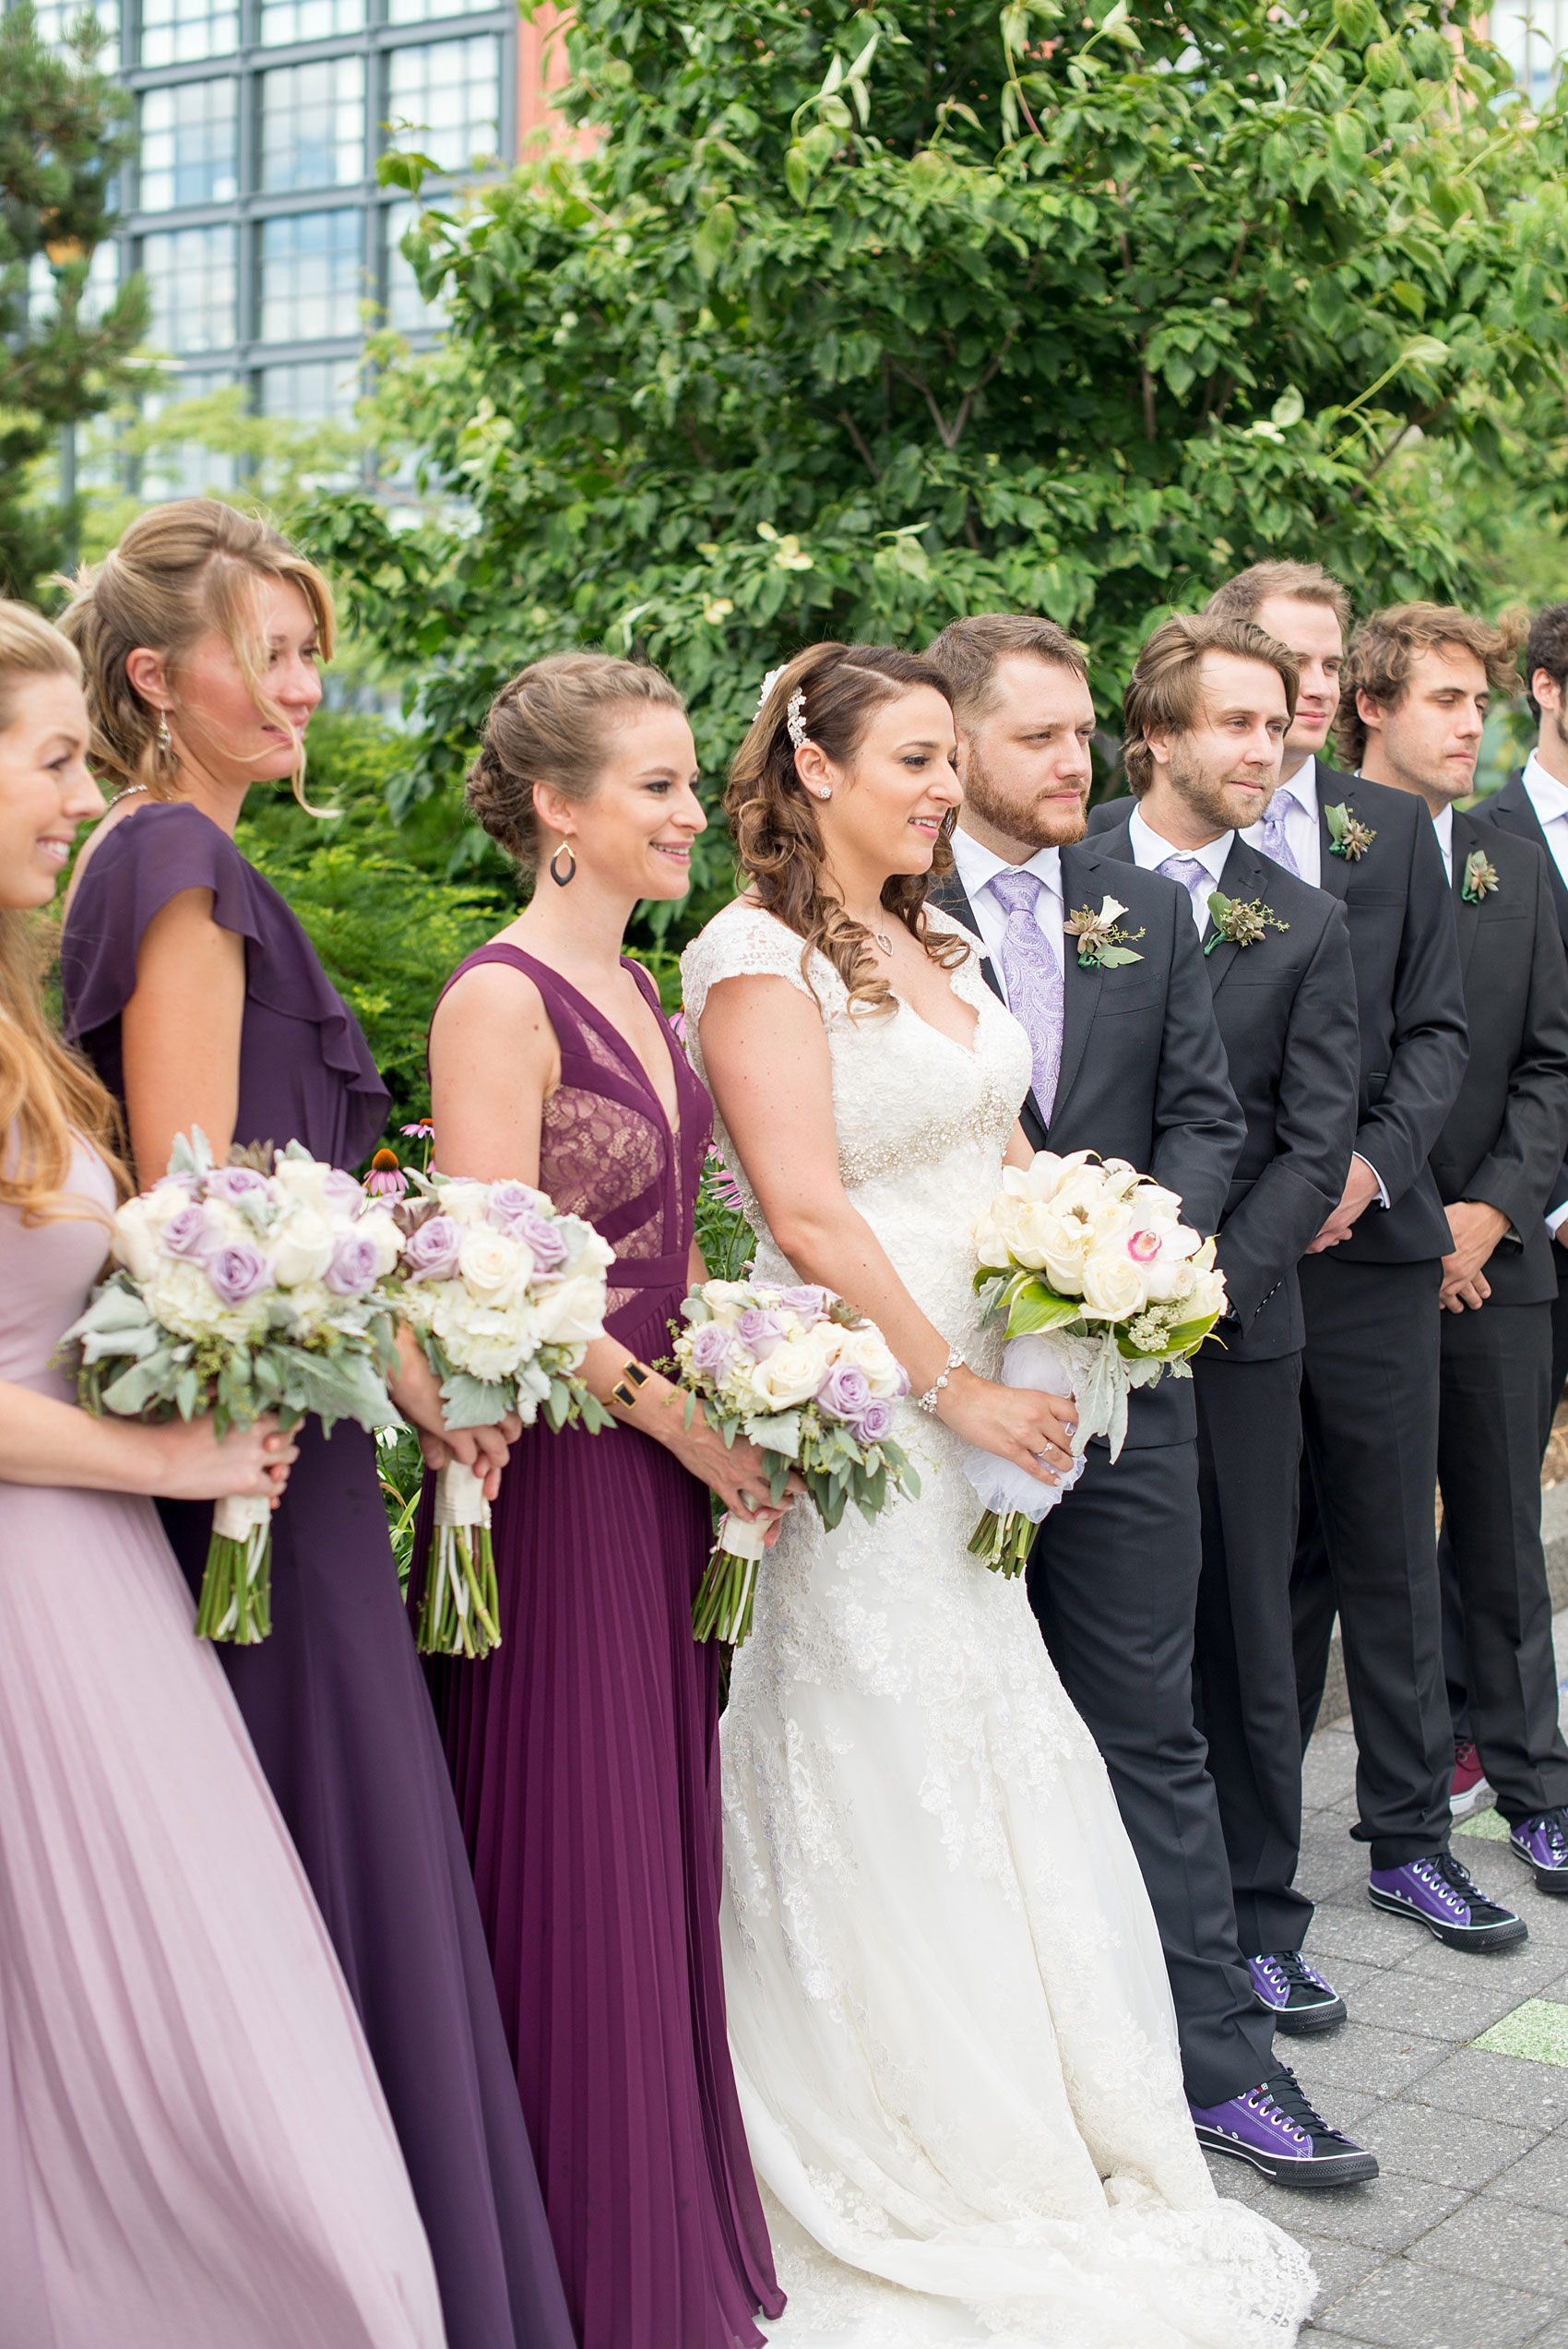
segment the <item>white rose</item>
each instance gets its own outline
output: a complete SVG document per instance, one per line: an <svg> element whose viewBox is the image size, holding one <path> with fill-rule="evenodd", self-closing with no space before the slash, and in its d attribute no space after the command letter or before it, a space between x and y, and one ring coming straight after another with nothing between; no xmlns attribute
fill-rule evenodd
<svg viewBox="0 0 1568 2349"><path fill-rule="evenodd" d="M1150 1180L1139 1182L1132 1201L1136 1219L1141 1223L1179 1225L1182 1218L1181 1196Z"/></svg>
<svg viewBox="0 0 1568 2349"><path fill-rule="evenodd" d="M1012 1197L1043 1201L1051 1200L1062 1182L1087 1163L1092 1154L1085 1150L1062 1156L1045 1150L1036 1153L1029 1167L1022 1170L1009 1167L1004 1170L1004 1187Z"/></svg>
<svg viewBox="0 0 1568 2349"><path fill-rule="evenodd" d="M726 1326L731 1325L742 1312L753 1308L756 1303L755 1291L750 1282L712 1280L704 1284L703 1294L712 1318Z"/></svg>
<svg viewBox="0 0 1568 2349"><path fill-rule="evenodd" d="M483 1224L488 1211L488 1186L480 1183L464 1180L455 1180L440 1186L437 1194L437 1210L464 1227Z"/></svg>
<svg viewBox="0 0 1568 2349"><path fill-rule="evenodd" d="M524 1301L534 1272L534 1259L527 1246L484 1225L470 1225L465 1232L458 1252L458 1273L471 1294L483 1304L502 1310Z"/></svg>
<svg viewBox="0 0 1568 2349"><path fill-rule="evenodd" d="M280 1153L277 1159L272 1181L276 1188L287 1199L325 1216L327 1212L326 1183L335 1170L327 1163L306 1158L291 1158Z"/></svg>
<svg viewBox="0 0 1568 2349"><path fill-rule="evenodd" d="M1198 1320L1212 1316L1216 1318L1224 1311L1228 1300L1224 1275L1216 1269L1198 1272L1194 1279L1191 1294L1183 1300L1185 1320Z"/></svg>
<svg viewBox="0 0 1568 2349"><path fill-rule="evenodd" d="M125 1268L135 1281L143 1284L150 1279L159 1257L147 1199L137 1198L127 1200L118 1210L113 1223L113 1247L115 1259Z"/></svg>
<svg viewBox="0 0 1568 2349"><path fill-rule="evenodd" d="M143 1197L140 1202L153 1232L160 1232L164 1224L192 1202L190 1191L183 1182L170 1177L160 1178Z"/></svg>
<svg viewBox="0 0 1568 2349"><path fill-rule="evenodd" d="M1139 1311L1146 1298L1143 1270L1124 1251L1114 1249L1090 1252L1085 1261L1083 1276L1084 1318L1118 1321Z"/></svg>
<svg viewBox="0 0 1568 2349"><path fill-rule="evenodd" d="M1053 1193L1051 1205L1058 1214L1076 1212L1090 1218L1116 1196L1113 1190L1109 1193L1101 1169L1086 1165L1066 1175Z"/></svg>
<svg viewBox="0 0 1568 2349"><path fill-rule="evenodd" d="M280 1287L292 1289L303 1282L318 1281L330 1262L336 1236L325 1214L311 1205L298 1204L270 1238L270 1250L276 1281ZM303 1169L304 1162L284 1162Z"/></svg>
<svg viewBox="0 0 1568 2349"><path fill-rule="evenodd" d="M372 1208L358 1217L352 1228L372 1241L376 1248L378 1276L384 1278L396 1267L401 1253L402 1240L396 1221L386 1210Z"/></svg>
<svg viewBox="0 0 1568 2349"><path fill-rule="evenodd" d="M836 1358L843 1364L859 1368L864 1374L873 1397L882 1400L897 1399L903 1390L904 1374L882 1333L873 1327L842 1332L844 1342ZM828 1365L825 1364L817 1382L818 1386Z"/></svg>
<svg viewBox="0 0 1568 2349"><path fill-rule="evenodd" d="M581 1346L602 1335L606 1290L598 1271L573 1276L540 1291L534 1313L540 1331L540 1343Z"/></svg>
<svg viewBox="0 0 1568 2349"><path fill-rule="evenodd" d="M256 1226L231 1203L220 1199L208 1199L204 1207L208 1225L227 1242L242 1242L255 1246L257 1241Z"/></svg>
<svg viewBox="0 0 1568 2349"><path fill-rule="evenodd" d="M816 1351L801 1339L789 1339L774 1349L766 1362L759 1362L750 1370L748 1382L763 1411L780 1412L803 1403L814 1394L823 1377L822 1359Z"/></svg>
<svg viewBox="0 0 1568 2349"><path fill-rule="evenodd" d="M1181 1302L1192 1293L1196 1277L1190 1263L1182 1258L1162 1256L1142 1267L1146 1295L1151 1303Z"/></svg>
<svg viewBox="0 0 1568 2349"><path fill-rule="evenodd" d="M992 1201L974 1226L973 1240L978 1261L982 1266L1004 1270L1010 1262L1010 1221L1005 1212L1007 1202L1002 1198Z"/></svg>

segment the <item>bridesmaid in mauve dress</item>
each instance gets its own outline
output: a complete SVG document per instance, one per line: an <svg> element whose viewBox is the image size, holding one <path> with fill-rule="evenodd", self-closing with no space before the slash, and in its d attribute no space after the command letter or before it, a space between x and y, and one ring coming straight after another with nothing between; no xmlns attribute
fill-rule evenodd
<svg viewBox="0 0 1568 2349"><path fill-rule="evenodd" d="M97 758L122 776L145 775L152 790L122 799L84 851L62 945L62 977L69 1027L126 1110L145 1176L161 1171L137 1138L202 1125L216 1147L298 1139L318 1159L352 1168L380 1135L388 1102L359 1029L282 898L242 856L231 834L251 774L289 772L320 690L314 653L331 647L326 582L262 525L210 501L184 501L142 516L67 615L87 654ZM274 1525L273 1631L259 1646L217 1650L332 1937L390 2106L435 2263L451 2349L568 2349L570 2331L504 2033L461 1831L425 1687L402 1608L370 1436L341 1423L327 1442L315 1419L299 1431L300 1459ZM199 599L214 547L254 583L267 657L258 705L222 621L196 607L195 642L149 671L139 653L158 641L148 578ZM186 1507L166 1512L170 1535L194 1588L200 1585L210 1513Z"/></svg>
<svg viewBox="0 0 1568 2349"><path fill-rule="evenodd" d="M31 611L0 603L0 2349L441 2349L436 2282L391 2122L329 1941L213 1652L193 1638L194 1605L148 1494L270 1493L291 1451L260 1428L215 1443L209 1422L156 1427L87 1417L53 1356L102 1266L117 1192L108 1099L45 1027L23 912L47 904L77 825L103 809L84 761L89 724L72 650Z"/></svg>
<svg viewBox="0 0 1568 2349"><path fill-rule="evenodd" d="M499 696L469 787L469 806L506 846L555 876L516 924L456 972L432 1027L434 1163L446 1174L525 1179L594 1224L615 1249L605 1336L589 1347L582 1376L622 1422L599 1435L535 1425L513 1451L493 1516L503 1644L483 1662L437 1661L431 1668L549 2217L583 2349L732 2349L759 2342L754 2313L782 2309L728 2056L719 1933L717 1651L693 1642L690 1609L712 1540L706 1478L732 1504L767 1483L749 1444L730 1454L700 1421L688 1435L667 1381L645 1366L663 1354L689 1279L695 1193L709 1135L709 1103L660 1012L651 982L618 950L636 900L684 894L692 837L703 827L690 731L675 690L657 672L588 654L535 663Z"/></svg>

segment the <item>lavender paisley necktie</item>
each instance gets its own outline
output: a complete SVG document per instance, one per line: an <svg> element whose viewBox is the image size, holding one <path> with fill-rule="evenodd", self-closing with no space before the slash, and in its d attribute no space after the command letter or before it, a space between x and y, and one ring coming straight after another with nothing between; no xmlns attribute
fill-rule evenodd
<svg viewBox="0 0 1568 2349"><path fill-rule="evenodd" d="M1275 791L1261 823L1260 844L1263 853L1280 864L1292 875L1301 877L1301 867L1289 844L1287 828L1287 811L1294 796L1282 785Z"/></svg>
<svg viewBox="0 0 1568 2349"><path fill-rule="evenodd" d="M1028 1034L1033 1056L1033 1092L1041 1120L1050 1124L1062 1062L1063 1019L1063 974L1051 944L1038 924L1035 908L1045 885L1039 876L1027 870L999 871L988 883L992 895L1007 916L999 957L1009 1008Z"/></svg>
<svg viewBox="0 0 1568 2349"><path fill-rule="evenodd" d="M1175 853L1163 860L1158 869L1161 875L1176 881L1186 889L1194 907L1200 936L1208 920L1207 900L1216 886L1206 867L1199 858L1186 853Z"/></svg>

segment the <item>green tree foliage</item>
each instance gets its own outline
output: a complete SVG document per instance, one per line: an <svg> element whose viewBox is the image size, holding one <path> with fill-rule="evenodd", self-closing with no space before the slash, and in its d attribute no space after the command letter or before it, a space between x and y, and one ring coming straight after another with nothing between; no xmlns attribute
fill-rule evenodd
<svg viewBox="0 0 1568 2349"><path fill-rule="evenodd" d="M760 674L802 641L833 634L921 643L956 612L1041 609L1090 641L1103 712L1149 620L1263 554L1320 556L1370 597L1468 594L1478 586L1433 487L1432 451L1489 471L1499 491L1524 459L1498 418L1522 397L1562 404L1567 245L1562 113L1527 118L1501 58L1439 2L1078 0L909 0L858 12L833 0L578 0L566 113L595 134L587 160L542 160L493 189L467 220L427 209L408 245L427 292L445 290L454 330L442 351L391 371L384 398L388 434L421 451L423 488L452 502L411 529L363 495L318 505L310 529L374 643L414 678L409 799L452 781L496 683L530 657L580 642L646 653L688 691L705 767L720 770L752 711ZM726 860L715 828L703 884L721 885ZM417 158L386 169L417 188Z"/></svg>
<svg viewBox="0 0 1568 2349"><path fill-rule="evenodd" d="M0 591L13 597L30 596L62 561L73 542L76 515L38 496L32 476L65 426L103 411L135 373L129 359L148 322L145 290L135 280L101 310L85 299L92 253L106 234L113 175L132 149L125 127L131 102L92 63L101 40L85 15L70 49L62 55L37 40L26 0L0 17ZM53 292L42 302L30 282L41 259L47 266Z"/></svg>

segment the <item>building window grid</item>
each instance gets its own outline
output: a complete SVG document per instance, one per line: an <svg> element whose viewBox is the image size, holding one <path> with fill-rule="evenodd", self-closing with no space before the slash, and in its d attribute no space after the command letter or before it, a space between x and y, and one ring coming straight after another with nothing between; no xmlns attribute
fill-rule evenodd
<svg viewBox="0 0 1568 2349"><path fill-rule="evenodd" d="M365 175L365 57L358 53L269 69L258 76L260 125L257 178L261 191L308 190L361 183Z"/></svg>
<svg viewBox="0 0 1568 2349"><path fill-rule="evenodd" d="M232 76L157 88L145 91L139 101L140 143L137 167L137 205L142 211L160 211L230 201L237 196L238 83Z"/></svg>
<svg viewBox="0 0 1568 2349"><path fill-rule="evenodd" d="M150 341L174 360L160 404L209 388L217 367L263 412L287 413L296 397L318 418L321 381L358 384L368 304L397 331L423 338L441 329L441 304L425 304L398 245L415 208L374 180L377 155L401 146L430 154L455 179L509 159L516 149L517 37L514 11L464 0L142 0L133 7L98 0L97 17L111 37L99 59L142 102L155 94L151 166L142 165L137 205L103 254L105 289L137 267L148 271L155 302ZM282 186L266 144L267 79L293 68L339 68L315 148L343 177ZM35 7L46 37L65 40L81 0L45 0ZM214 137L224 83L233 96L231 187ZM363 136L356 141L341 117L355 106L348 63L358 63ZM271 222L292 216L334 226L267 232ZM172 477L160 480L154 495L178 494ZM278 54L310 46L307 58ZM201 89L205 100L172 94Z"/></svg>

